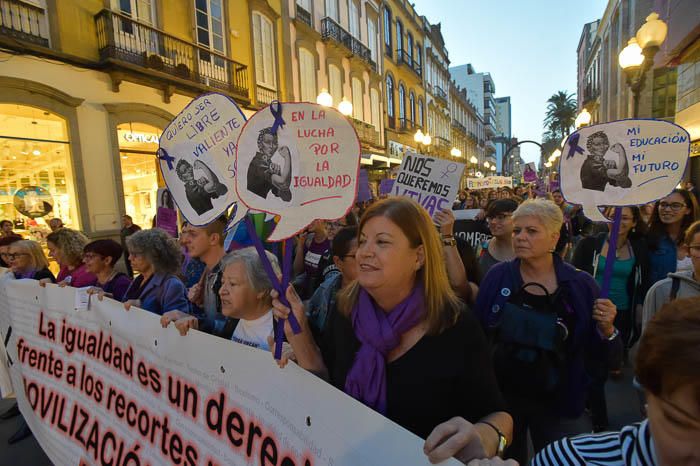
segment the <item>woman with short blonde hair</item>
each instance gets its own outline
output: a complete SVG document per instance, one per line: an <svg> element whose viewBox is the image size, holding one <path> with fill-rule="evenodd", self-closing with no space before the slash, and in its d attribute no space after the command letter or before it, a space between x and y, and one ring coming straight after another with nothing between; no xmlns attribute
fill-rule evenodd
<svg viewBox="0 0 700 466"><path fill-rule="evenodd" d="M425 449L431 460L439 459L431 455L435 447L455 432L439 426L458 415L470 421L469 443L460 451L453 451L461 460L470 460L474 447L492 457L501 452L506 438L510 439L511 418L503 411L504 406L495 378L485 337L472 313L458 299L449 282L440 239L430 216L417 202L405 197L392 197L373 204L362 217L359 228L358 247L355 257L358 267L357 280L340 292L338 312L330 312L319 348L313 341L302 302L290 286L285 294L304 331L296 336L286 323L285 332L300 366L328 378L333 385L422 438L431 438ZM272 291L273 303L277 317L286 318L292 311L278 300L276 291Z"/></svg>
<svg viewBox="0 0 700 466"><path fill-rule="evenodd" d="M46 279L51 282L55 281L53 274L48 270L48 261L39 243L31 240L20 240L10 245L8 254L10 262L10 266L16 278L28 278L37 280Z"/></svg>

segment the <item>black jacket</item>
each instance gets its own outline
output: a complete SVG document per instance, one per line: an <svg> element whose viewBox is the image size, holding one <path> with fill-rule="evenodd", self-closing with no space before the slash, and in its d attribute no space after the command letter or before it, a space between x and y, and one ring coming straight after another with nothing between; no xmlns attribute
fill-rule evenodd
<svg viewBox="0 0 700 466"><path fill-rule="evenodd" d="M635 309L636 305L641 305L651 284L649 282L649 263L648 246L645 238L638 238L630 237L629 242L632 248L635 260L633 272L628 279L627 290L630 297L631 309ZM608 233L604 232L593 236L586 237L580 240L574 251L571 263L576 267L593 275L600 253L608 237Z"/></svg>

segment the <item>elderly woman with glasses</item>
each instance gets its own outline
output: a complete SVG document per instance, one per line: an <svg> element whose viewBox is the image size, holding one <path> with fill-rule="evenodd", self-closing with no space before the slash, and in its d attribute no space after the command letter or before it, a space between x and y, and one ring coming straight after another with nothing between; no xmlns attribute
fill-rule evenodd
<svg viewBox="0 0 700 466"><path fill-rule="evenodd" d="M129 310L132 305L160 315L167 311L175 309L189 311L189 302L187 298L185 286L177 275L180 270L182 259L182 253L176 241L161 229L140 230L127 238L127 245L129 253L129 259L134 270L140 273L131 284L124 295L125 308Z"/></svg>
<svg viewBox="0 0 700 466"><path fill-rule="evenodd" d="M599 286L591 276L567 264L554 252L564 216L555 202L546 200L527 200L513 212L513 244L516 258L493 266L481 284L474 310L492 340L494 348L494 363L499 383L515 421L515 442L508 452L523 465L527 460L527 434L529 430L535 450L566 435L590 431L591 424L584 411L589 380L584 363L590 357L606 357L612 349L615 354L621 353L618 333L613 324L616 313L615 305L609 299L599 299Z"/></svg>
<svg viewBox="0 0 700 466"><path fill-rule="evenodd" d="M648 324L641 338L635 362L636 385L646 398L647 419L642 422L624 427L619 431L561 439L539 452L532 462L532 466L576 465L593 464L603 466L668 466L700 464L700 350L700 297L676 300L665 306Z"/></svg>
<svg viewBox="0 0 700 466"><path fill-rule="evenodd" d="M10 268L17 279L22 279L47 280L52 283L56 281L48 266L48 261L39 243L31 240L22 240L12 243L9 247L9 251L6 256L9 261Z"/></svg>
<svg viewBox="0 0 700 466"><path fill-rule="evenodd" d="M219 295L221 299L221 310L225 319L220 319L189 315L177 310L165 313L161 319L162 326L167 327L172 321L183 336L192 328L196 329L252 347L269 351L269 338L273 330L273 318L271 298L272 283L255 248L249 247L228 253L221 261L222 279ZM269 250L266 254L276 275L281 275L277 259Z"/></svg>
<svg viewBox="0 0 700 466"><path fill-rule="evenodd" d="M691 260L687 255L687 251L683 246L683 233L694 221L698 220L699 211L695 196L683 189L674 189L672 193L657 202L654 208L649 226L649 233L648 237L650 261L650 283L654 283L667 277L669 273L684 270L690 270L692 266Z"/></svg>
<svg viewBox="0 0 700 466"><path fill-rule="evenodd" d="M510 435L511 418L503 411L504 405L495 378L486 339L474 316L457 297L448 280L440 238L431 218L419 204L409 198L393 197L373 204L364 214L360 223L356 255L357 279L342 290L338 298L338 312L330 313L319 349L312 337L304 306L292 287L285 290L291 309L280 302L276 291L272 291L274 309L277 317L286 319L292 311L304 330L299 334L293 334L285 321L285 333L300 366L329 380L333 385L422 438L431 438L424 451L434 461L456 454L462 460L490 457L502 452ZM454 430L445 426L454 416L462 416L470 423L463 437L453 438ZM451 448L458 442L461 448Z"/></svg>

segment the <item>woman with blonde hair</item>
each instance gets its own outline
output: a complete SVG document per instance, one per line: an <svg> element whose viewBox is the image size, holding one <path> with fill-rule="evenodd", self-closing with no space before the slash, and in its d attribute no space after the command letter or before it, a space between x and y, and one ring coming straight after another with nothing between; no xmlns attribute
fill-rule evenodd
<svg viewBox="0 0 700 466"><path fill-rule="evenodd" d="M88 238L81 232L67 228L62 228L50 233L47 237L47 245L50 257L56 260L60 267L59 273L56 278L59 284L72 286L77 288L95 285L97 280L96 276L88 271L83 261L83 251L88 242Z"/></svg>
<svg viewBox="0 0 700 466"><path fill-rule="evenodd" d="M48 268L48 261L39 243L31 240L20 240L10 245L8 254L9 264L13 273L17 279L31 279L40 280L45 279L51 282L55 281L54 276Z"/></svg>
<svg viewBox="0 0 700 466"><path fill-rule="evenodd" d="M589 378L584 363L593 358L604 360L611 354L622 355L621 341L613 324L617 307L608 299L599 299L600 289L593 277L564 262L555 251L563 220L561 209L553 201L538 199L525 201L512 214L515 259L494 265L481 283L474 310L493 342L495 372L515 422L515 443L508 452L523 465L527 463L527 434L529 430L535 451L564 436L591 431L591 421L584 413Z"/></svg>
<svg viewBox="0 0 700 466"><path fill-rule="evenodd" d="M431 437L431 442L426 444L425 453L434 461L436 449L443 455L447 445L461 445L450 450L449 456L456 454L462 461L499 455L510 438L511 417L503 411L504 404L497 385L486 340L477 320L456 296L450 285L444 261L441 241L430 217L418 203L407 198L395 197L375 203L365 212L360 223L356 259L358 266L357 279L339 293L338 312L330 314L319 348L313 340L302 302L290 286L285 293L292 310L280 303L276 291L272 292L275 316L285 318L293 311L304 330L295 336L286 322L285 331L299 365L328 379L333 385L422 438ZM468 432L460 440L452 437L457 431L445 425L458 415L469 421Z"/></svg>

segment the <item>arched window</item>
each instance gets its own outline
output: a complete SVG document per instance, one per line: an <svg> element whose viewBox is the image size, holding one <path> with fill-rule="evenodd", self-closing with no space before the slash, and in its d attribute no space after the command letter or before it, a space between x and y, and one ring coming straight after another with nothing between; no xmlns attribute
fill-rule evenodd
<svg viewBox="0 0 700 466"><path fill-rule="evenodd" d="M419 99L418 106L418 125L421 127L425 126L424 125L424 107L422 99Z"/></svg>
<svg viewBox="0 0 700 466"><path fill-rule="evenodd" d="M411 91L410 94L409 99L409 103L410 121L413 123L417 122L416 121L415 116L416 118L415 110L416 112L415 101L415 95L413 91Z"/></svg>
<svg viewBox="0 0 700 466"><path fill-rule="evenodd" d="M389 126L393 128L395 124L394 117L395 117L394 100L394 82L392 76L386 76L386 84L387 106L387 113L389 122Z"/></svg>
<svg viewBox="0 0 700 466"><path fill-rule="evenodd" d="M392 56L392 38L391 15L391 11L387 8L385 8L384 11L383 24L384 22L384 36L385 52L388 56Z"/></svg>
<svg viewBox="0 0 700 466"><path fill-rule="evenodd" d="M355 77L353 77L351 81L352 93L353 117L358 120L364 120L363 101L363 88L361 80Z"/></svg>
<svg viewBox="0 0 700 466"><path fill-rule="evenodd" d="M401 59L401 56L403 48L403 29L402 24L397 18L396 23L396 38L398 58Z"/></svg>
<svg viewBox="0 0 700 466"><path fill-rule="evenodd" d="M329 67L329 91L333 99L334 106L338 104L342 101L343 94L342 87L342 76L341 71L339 67L331 64Z"/></svg>
<svg viewBox="0 0 700 466"><path fill-rule="evenodd" d="M276 90L275 60L274 53L275 47L273 23L265 16L256 11L252 13L253 25L253 46L255 63L256 83L272 90Z"/></svg>
<svg viewBox="0 0 700 466"><path fill-rule="evenodd" d="M370 91L371 116L371 123L377 131L380 129L380 117L379 94L379 90L372 88Z"/></svg>
<svg viewBox="0 0 700 466"><path fill-rule="evenodd" d="M406 54L409 59L409 63L411 63L413 58L413 37L411 33L407 33L407 39Z"/></svg>
<svg viewBox="0 0 700 466"><path fill-rule="evenodd" d="M405 125L405 119L406 115L405 110L405 89L403 84L400 84L399 89L398 100L399 98L399 119L402 125Z"/></svg>

